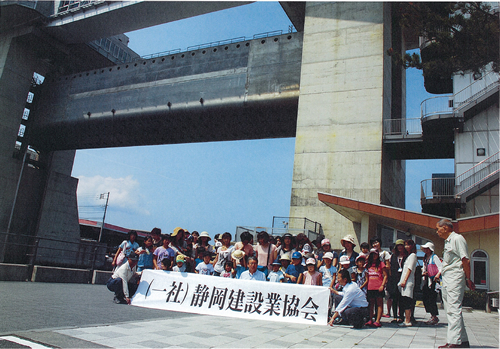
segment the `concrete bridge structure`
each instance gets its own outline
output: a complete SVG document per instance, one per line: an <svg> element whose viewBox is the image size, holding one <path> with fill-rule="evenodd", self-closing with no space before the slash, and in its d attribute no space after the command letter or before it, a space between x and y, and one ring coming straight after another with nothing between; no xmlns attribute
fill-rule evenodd
<svg viewBox="0 0 500 349"><path fill-rule="evenodd" d="M347 234L354 234L360 242L375 234L377 227L367 216L359 223L353 223L318 201L318 191L379 204L404 208L405 184L405 164L401 157L393 157L383 141L383 121L405 118L405 72L393 64L386 52L390 47L401 52L415 46L415 38L398 27L397 3L368 2L358 3L331 2L281 3L299 32L205 48L158 57L117 64L102 57L87 45L89 41L157 24L244 4L228 2L109 2L99 1L71 13L56 15L57 2L38 2L34 10L23 3L3 3L0 29L0 232L7 232L0 253L0 261L19 262L26 252L12 247L25 241L15 233L78 241L79 233L76 197L77 179L71 177L75 149L89 148L284 137L296 137L293 182L291 190L290 217L305 217L321 223L334 248L340 248L340 238ZM30 120L22 140L17 136L34 70L47 78L35 93ZM22 160L27 144L38 152L36 160ZM16 140L22 144L21 151L15 149Z"/></svg>

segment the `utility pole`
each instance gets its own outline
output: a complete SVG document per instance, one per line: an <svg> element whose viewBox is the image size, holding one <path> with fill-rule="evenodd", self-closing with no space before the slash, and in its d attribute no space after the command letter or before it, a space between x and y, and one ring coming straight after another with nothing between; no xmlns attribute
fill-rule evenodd
<svg viewBox="0 0 500 349"><path fill-rule="evenodd" d="M102 234L104 226L106 213L109 200L109 196L110 192L106 193L104 193L100 195L100 199L104 199L105 194L106 196L106 202L103 217L101 228L100 230L98 242L100 243L101 241Z"/></svg>

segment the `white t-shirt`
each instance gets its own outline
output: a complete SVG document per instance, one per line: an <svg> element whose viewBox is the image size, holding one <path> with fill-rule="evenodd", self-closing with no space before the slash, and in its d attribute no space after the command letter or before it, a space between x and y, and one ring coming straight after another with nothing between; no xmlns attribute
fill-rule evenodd
<svg viewBox="0 0 500 349"><path fill-rule="evenodd" d="M205 264L203 261L196 266L196 269L200 275L213 275L214 273L214 269L212 264Z"/></svg>

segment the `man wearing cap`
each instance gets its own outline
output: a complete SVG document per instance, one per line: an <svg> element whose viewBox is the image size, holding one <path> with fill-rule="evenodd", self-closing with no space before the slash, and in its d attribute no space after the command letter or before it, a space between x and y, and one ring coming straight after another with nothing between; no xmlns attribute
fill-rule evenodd
<svg viewBox="0 0 500 349"><path fill-rule="evenodd" d="M262 281L266 281L266 277L264 273L258 270L257 271L258 262L256 257L253 256L248 258L248 270L244 271L240 276L240 280L249 280Z"/></svg>
<svg viewBox="0 0 500 349"><path fill-rule="evenodd" d="M354 282L351 281L350 274L347 269L343 269L338 272L337 279L339 284L343 286L342 299L336 306L335 311L329 323L330 327L334 324L341 324L353 325L353 327L358 329L364 327L365 319L368 315L368 303L365 295ZM342 321L336 321L340 316Z"/></svg>
<svg viewBox="0 0 500 349"><path fill-rule="evenodd" d="M437 234L441 238L445 240L444 247L442 270L442 296L448 322L448 326L447 343L439 348L470 348L469 343L463 319L462 310L462 302L466 285L470 290L475 290L475 286L473 282L470 278L470 262L468 256L468 250L466 241L463 236L456 234L453 230L453 225L451 221L447 219L441 219L436 225Z"/></svg>
<svg viewBox="0 0 500 349"><path fill-rule="evenodd" d="M138 275L136 272L136 268L138 261L139 257L135 254L130 254L127 258L127 262L123 264L118 268L115 271L110 278L107 283L107 288L111 291L115 293L114 302L118 304L130 304L131 298L137 289L137 279Z"/></svg>
<svg viewBox="0 0 500 349"><path fill-rule="evenodd" d="M438 309L436 303L437 297L437 293L435 289L437 280L439 280L442 267L442 263L438 256L434 254L435 248L433 242L428 242L420 247L420 248L424 253L422 273L422 283L423 301L426 311L431 314L431 319L425 323L431 325L437 325L439 321L438 316Z"/></svg>

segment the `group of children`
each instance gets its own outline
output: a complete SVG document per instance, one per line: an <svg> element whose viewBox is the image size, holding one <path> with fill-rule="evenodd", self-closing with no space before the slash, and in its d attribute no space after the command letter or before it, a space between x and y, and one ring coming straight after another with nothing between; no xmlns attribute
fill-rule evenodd
<svg viewBox="0 0 500 349"><path fill-rule="evenodd" d="M380 248L380 239L371 240L373 249L367 242L361 244L361 253L355 253L345 254L345 249L341 254L339 261L336 253L331 249L329 239L322 239L320 248L314 253L311 245L307 244L299 251L295 249L285 252L279 253L277 258L271 263L269 269L266 265L261 269L264 273L268 282L292 283L327 287L331 290L330 306L336 294L340 296L342 287L338 284L336 276L339 270L348 268L352 279L365 294L368 302L370 319L366 325L374 327L381 327L380 321L383 311L383 300L388 279L387 264L390 259L390 254ZM179 239L172 238L180 234L187 234L184 230L177 227L173 234L159 237L149 236L145 238L143 246L134 250L135 245L129 249L129 254L133 252L139 256L138 271L153 269L177 272L192 272L203 275L211 275L229 278L238 278L247 268L248 257L255 255L251 233L246 232L241 235L241 242L231 245L231 233L225 233L219 237L218 246L215 251L207 242L211 239L207 232L203 232L190 241L183 236ZM188 243L192 244L191 248L186 248ZM350 237L344 241L354 240ZM124 249L129 246L125 242Z"/></svg>

